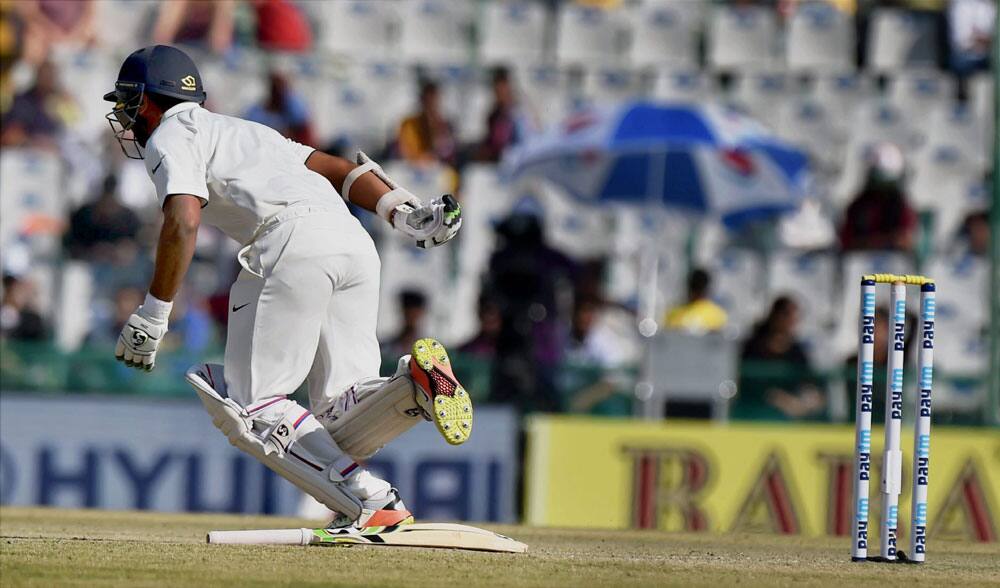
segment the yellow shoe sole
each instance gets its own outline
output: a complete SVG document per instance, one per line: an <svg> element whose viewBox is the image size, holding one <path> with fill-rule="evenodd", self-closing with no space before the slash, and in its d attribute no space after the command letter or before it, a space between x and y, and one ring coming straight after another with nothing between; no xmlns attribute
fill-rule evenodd
<svg viewBox="0 0 1000 588"><path fill-rule="evenodd" d="M472 432L473 410L470 396L454 376L448 355L443 345L431 338L423 338L413 344L410 367L412 376L422 390L431 394L431 419L444 439L451 445L460 445L467 441Z"/></svg>

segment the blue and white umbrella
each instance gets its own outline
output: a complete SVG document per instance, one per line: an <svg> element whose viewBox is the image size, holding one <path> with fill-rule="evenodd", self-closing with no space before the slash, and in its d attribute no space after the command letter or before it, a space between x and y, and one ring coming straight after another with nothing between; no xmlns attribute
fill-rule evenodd
<svg viewBox="0 0 1000 588"><path fill-rule="evenodd" d="M532 138L508 154L503 166L509 179L543 178L561 187L578 200L597 203L619 202L672 207L699 214L717 215L729 224L795 209L806 192L809 177L806 154L778 139L759 123L735 111L719 106L698 106L637 101L614 107L598 108L576 112L559 125Z"/></svg>

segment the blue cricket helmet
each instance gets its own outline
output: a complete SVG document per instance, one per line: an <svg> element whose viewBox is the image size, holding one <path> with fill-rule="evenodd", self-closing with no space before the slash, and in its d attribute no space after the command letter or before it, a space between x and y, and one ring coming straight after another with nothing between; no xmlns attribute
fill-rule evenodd
<svg viewBox="0 0 1000 588"><path fill-rule="evenodd" d="M153 45L138 50L129 55L122 64L114 90L104 95L104 100L116 103L113 109L106 117L126 156L135 159L143 159L142 151L136 147L131 154L125 143L144 147L148 136L137 114L144 94L148 93L201 104L207 99L200 74L192 59L180 49L164 45Z"/></svg>

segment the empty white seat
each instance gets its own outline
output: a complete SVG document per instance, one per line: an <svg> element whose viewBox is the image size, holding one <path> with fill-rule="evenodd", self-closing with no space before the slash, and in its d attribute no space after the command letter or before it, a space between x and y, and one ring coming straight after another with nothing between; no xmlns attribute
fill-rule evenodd
<svg viewBox="0 0 1000 588"><path fill-rule="evenodd" d="M780 107L791 91L792 82L783 73L759 72L747 72L737 77L733 91L732 99L739 108L746 111L749 115L773 129L777 129L780 118Z"/></svg>
<svg viewBox="0 0 1000 588"><path fill-rule="evenodd" d="M835 173L842 164L846 134L840 129L837 121L833 120L823 105L810 98L793 98L780 105L776 130L781 137L808 152L813 163L817 170L829 174Z"/></svg>
<svg viewBox="0 0 1000 588"><path fill-rule="evenodd" d="M757 253L742 249L726 248L718 255L702 265L712 276L712 298L725 309L728 315L728 327L742 335L748 333L754 323L760 319L766 311L768 302L765 292L763 262Z"/></svg>
<svg viewBox="0 0 1000 588"><path fill-rule="evenodd" d="M594 105L600 105L619 104L628 100L636 98L639 94L639 77L629 70L617 69L601 69L585 73L583 84L583 102Z"/></svg>
<svg viewBox="0 0 1000 588"><path fill-rule="evenodd" d="M616 12L602 9L571 4L563 4L560 9L557 24L556 59L561 66L581 68L618 65L621 59L621 41L622 27Z"/></svg>
<svg viewBox="0 0 1000 588"><path fill-rule="evenodd" d="M556 123L562 120L572 107L572 99L570 90L569 77L564 73L555 68L542 66L529 66L515 69L518 83L525 105L538 120L543 127Z"/></svg>
<svg viewBox="0 0 1000 588"><path fill-rule="evenodd" d="M705 101L714 94L715 88L711 78L696 69L662 69L656 72L651 93L651 97L662 100L670 101L696 103Z"/></svg>
<svg viewBox="0 0 1000 588"><path fill-rule="evenodd" d="M102 45L124 55L130 53L147 41L148 28L154 14L158 9L158 3L150 2L134 2L130 0L96 0L94 22L100 24L100 40ZM119 70L115 67L115 74Z"/></svg>
<svg viewBox="0 0 1000 588"><path fill-rule="evenodd" d="M370 2L363 0L333 0L321 3L322 27L322 39L326 50L336 54L344 55L358 59L383 59L398 58L398 36L394 33L397 29L398 16L395 10L395 3L385 2Z"/></svg>
<svg viewBox="0 0 1000 588"><path fill-rule="evenodd" d="M495 225L508 215L515 202L516 193L512 187L502 181L495 166L482 164L471 164L465 167L462 176L462 195L463 227L457 238L457 249L459 273L466 276L479 276L486 267L490 256L496 246L495 235Z"/></svg>
<svg viewBox="0 0 1000 588"><path fill-rule="evenodd" d="M70 127L71 132L87 142L92 142L104 139L109 130L108 124L104 117L111 110L111 104L103 100L103 95L113 88L121 64L119 60L109 52L97 49L78 50L65 47L52 52L52 60L57 65L61 85L72 97L79 110L77 117Z"/></svg>
<svg viewBox="0 0 1000 588"><path fill-rule="evenodd" d="M403 59L411 63L429 65L457 65L469 62L472 54L471 40L472 12L474 6L469 3L456 3L443 0L406 0L400 5L401 21L401 31L400 48Z"/></svg>
<svg viewBox="0 0 1000 588"><path fill-rule="evenodd" d="M413 244L390 239L382 242L379 248L381 263L381 278L377 333L380 341L390 337L398 331L400 324L398 301L399 293L405 290L418 290L428 298L428 315L424 327L428 333L440 332L448 322L449 310L448 292L453 282L450 272L450 256L453 250L447 246L421 250Z"/></svg>
<svg viewBox="0 0 1000 588"><path fill-rule="evenodd" d="M891 78L889 84L889 98L892 103L901 110L903 115L916 120L925 119L937 110L950 108L954 104L955 92L955 82L951 76L934 70L902 71Z"/></svg>
<svg viewBox="0 0 1000 588"><path fill-rule="evenodd" d="M930 119L926 134L926 144L932 146L946 145L957 150L965 157L981 165L986 163L988 155L981 147L986 141L984 136L987 132L972 110L965 106L958 105L940 109L930 115Z"/></svg>
<svg viewBox="0 0 1000 588"><path fill-rule="evenodd" d="M799 305L800 326L799 331L803 337L811 339L826 331L832 321L835 310L833 294L828 286L835 283L837 279L837 264L833 255L824 253L800 254L793 252L779 252L771 257L767 269L767 298L772 301L778 296L791 295Z"/></svg>
<svg viewBox="0 0 1000 588"><path fill-rule="evenodd" d="M647 2L632 8L629 12L632 33L629 54L631 65L637 67L657 66L688 67L697 65L697 35L698 31L697 14L684 6L689 2L665 1Z"/></svg>
<svg viewBox="0 0 1000 588"><path fill-rule="evenodd" d="M708 61L712 68L718 70L735 70L773 67L777 62L776 45L778 38L778 26L774 9L767 7L742 7L718 6L712 12L709 38Z"/></svg>
<svg viewBox="0 0 1000 588"><path fill-rule="evenodd" d="M542 206L546 240L549 244L575 259L591 259L601 257L610 250L610 236L604 208L600 206L589 206L577 200L560 188L546 182L541 182L532 191L536 200Z"/></svg>
<svg viewBox="0 0 1000 588"><path fill-rule="evenodd" d="M844 359L856 353L860 310L860 279L864 274L879 273L912 274L915 268L912 259L908 255L895 252L850 252L843 256L839 281L831 285L835 297L834 304L837 320L830 342L830 350L838 357ZM889 307L890 296L889 287L879 286L876 290L876 302L878 311L883 311ZM908 308L912 310L917 308L917 303L914 292L908 292Z"/></svg>
<svg viewBox="0 0 1000 588"><path fill-rule="evenodd" d="M485 5L482 23L482 40L479 45L480 57L483 62L489 64L497 64L536 63L544 59L547 18L545 8L537 2L511 1L509 2L490 2Z"/></svg>
<svg viewBox="0 0 1000 588"><path fill-rule="evenodd" d="M989 262L987 258L961 252L935 256L927 261L925 274L935 279L937 284L936 304L950 306L948 319L969 329L982 329L989 322L990 274Z"/></svg>
<svg viewBox="0 0 1000 588"><path fill-rule="evenodd" d="M934 67L937 62L937 31L932 17L894 8L878 8L873 11L870 20L867 42L867 68L877 72L891 74L904 67L925 66Z"/></svg>
<svg viewBox="0 0 1000 588"><path fill-rule="evenodd" d="M494 103L493 93L488 83L484 81L471 81L463 85L461 97L458 103L460 110L452 115L458 140L462 143L475 143L481 141L485 136L487 129L487 118Z"/></svg>
<svg viewBox="0 0 1000 588"><path fill-rule="evenodd" d="M9 244L11 239L20 233L25 227L25 223L35 217L42 217L52 219L62 219L68 212L60 191L62 186L62 166L58 155L34 149L4 148L0 154L0 231L0 250Z"/></svg>
<svg viewBox="0 0 1000 588"><path fill-rule="evenodd" d="M842 71L854 69L855 38L854 25L846 14L826 2L809 2L801 5L795 11L789 22L786 44L786 62L790 70L812 73L818 70L831 71Z"/></svg>
<svg viewBox="0 0 1000 588"><path fill-rule="evenodd" d="M989 264L988 259L960 254L930 259L926 273L937 281L936 306L936 328L939 335L935 340L935 369L947 374L965 376L985 374L988 363L988 342L984 336L989 320Z"/></svg>
<svg viewBox="0 0 1000 588"><path fill-rule="evenodd" d="M860 74L832 74L816 76L811 82L807 90L808 97L822 105L824 109L835 123L846 132L850 125L851 119L856 107L862 102L873 96L873 89L870 79Z"/></svg>
<svg viewBox="0 0 1000 588"><path fill-rule="evenodd" d="M990 152L993 147L993 135L995 127L995 102L993 74L984 73L975 76L969 80L969 103L976 118L982 124L985 151Z"/></svg>

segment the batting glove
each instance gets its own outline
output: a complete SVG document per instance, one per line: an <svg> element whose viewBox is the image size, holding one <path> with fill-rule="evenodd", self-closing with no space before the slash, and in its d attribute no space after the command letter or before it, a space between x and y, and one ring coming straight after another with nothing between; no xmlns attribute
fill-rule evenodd
<svg viewBox="0 0 1000 588"><path fill-rule="evenodd" d="M445 195L432 201L428 204L415 208L409 204L401 204L395 208L392 218L392 224L398 230L414 238L418 247L427 248L438 246L452 239L458 232L462 223L462 212L459 204L452 195Z"/></svg>
<svg viewBox="0 0 1000 588"><path fill-rule="evenodd" d="M123 362L128 366L149 371L154 368L157 349L168 329L167 324L172 303L161 301L148 294L145 303L132 314L122 329L116 345L115 352L116 359Z"/></svg>

